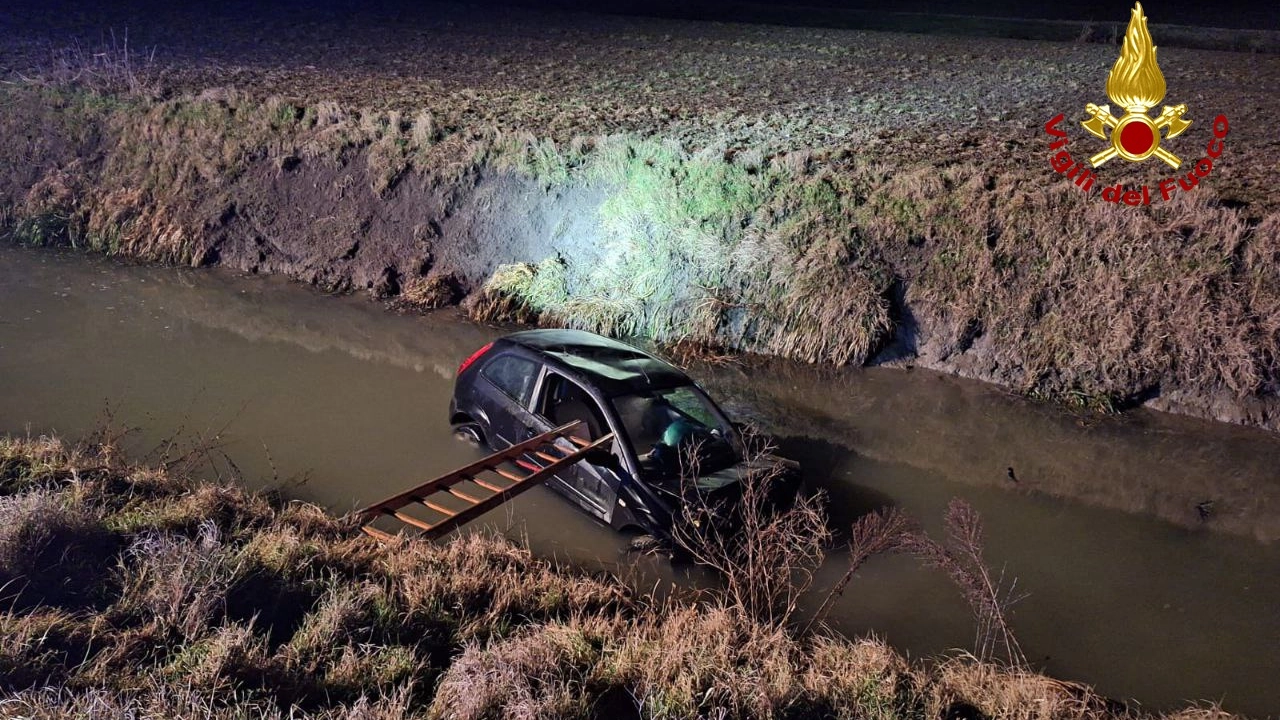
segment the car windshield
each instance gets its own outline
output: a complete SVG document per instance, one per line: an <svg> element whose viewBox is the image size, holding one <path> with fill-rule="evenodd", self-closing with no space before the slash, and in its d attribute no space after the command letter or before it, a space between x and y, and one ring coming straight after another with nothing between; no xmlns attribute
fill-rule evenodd
<svg viewBox="0 0 1280 720"><path fill-rule="evenodd" d="M695 386L683 386L662 390L653 390L613 398L614 408L642 467L646 469L667 472L679 471L681 454L695 450L700 473L714 472L735 463L737 458L731 442L732 429L707 396Z"/></svg>

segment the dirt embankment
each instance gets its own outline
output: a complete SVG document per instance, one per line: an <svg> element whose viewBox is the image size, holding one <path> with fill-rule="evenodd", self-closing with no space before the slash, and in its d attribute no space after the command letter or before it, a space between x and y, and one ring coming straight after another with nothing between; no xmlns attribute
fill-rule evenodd
<svg viewBox="0 0 1280 720"><path fill-rule="evenodd" d="M1227 151L1198 189L1133 209L1091 198L1052 171L1044 121L1063 111L1074 155L1085 157L1096 144L1071 120L1087 102L1104 102L1103 78L1117 51L1108 45L1075 45L560 16L511 11L492 17L450 7L445 14L350 23L346 17L220 19L196 37L173 14L157 13L136 46L153 39L169 56L153 66L117 45L94 57L50 52L28 38L6 37L0 47L7 74L0 142L0 219L6 235L28 243L68 242L137 258L280 273L336 291L364 291L424 308L463 301L478 317L512 317L827 363L910 362L999 383L1028 393L1099 408L1137 404L1280 430L1280 216L1274 184L1280 144L1265 128L1280 71L1275 57L1179 50L1161 53L1173 101L1190 103L1197 123L1173 143L1193 163L1212 137L1213 113L1230 115ZM1106 167L1105 184L1158 187L1167 167ZM36 13L32 26L54 36L59 21Z"/></svg>

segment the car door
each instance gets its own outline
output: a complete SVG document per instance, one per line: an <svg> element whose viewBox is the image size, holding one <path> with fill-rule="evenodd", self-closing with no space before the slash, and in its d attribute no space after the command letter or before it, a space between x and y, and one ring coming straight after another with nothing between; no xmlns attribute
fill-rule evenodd
<svg viewBox="0 0 1280 720"><path fill-rule="evenodd" d="M514 352L495 355L481 367L475 402L487 417L489 445L495 450L500 450L526 439L524 434L527 424L528 407L543 368L542 363Z"/></svg>
<svg viewBox="0 0 1280 720"><path fill-rule="evenodd" d="M574 434L587 441L594 441L611 431L607 417L598 404L582 386L549 368L544 376L527 418L529 426L526 432L531 435L549 430L575 420L581 421ZM575 500L590 513L606 522L610 520L617 493L619 478L615 469L580 462L558 476L565 484ZM562 439L557 443L568 450L574 447L568 440Z"/></svg>

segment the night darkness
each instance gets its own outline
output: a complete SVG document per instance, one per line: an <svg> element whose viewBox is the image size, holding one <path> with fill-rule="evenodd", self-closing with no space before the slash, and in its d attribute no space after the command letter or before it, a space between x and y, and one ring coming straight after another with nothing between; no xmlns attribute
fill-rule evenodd
<svg viewBox="0 0 1280 720"><path fill-rule="evenodd" d="M1280 205L1280 1L962 0L0 0L0 716L410 720L885 717L1141 720L1234 719L1187 703L1201 699L1262 718L1280 705ZM683 564L698 556L726 582Z"/></svg>
<svg viewBox="0 0 1280 720"><path fill-rule="evenodd" d="M1015 0L960 0L953 2L930 2L926 0L904 0L888 3L865 0L805 0L801 2L727 2L720 0L709 0L642 2L636 1L594 2L590 0L558 0L547 3L499 3L494 4L521 4L527 6L554 6L577 9L729 21L747 19L765 10L785 8L797 24L804 24L807 19L822 19L824 10L841 10L875 13L887 12L938 15L983 16L998 18L1095 22L1124 19L1129 6L1124 3L1101 0L1086 0L1079 2L1019 2ZM1280 7L1271 3L1236 2L1154 2L1146 5L1149 14L1162 23L1214 27L1273 29L1280 28Z"/></svg>
<svg viewBox="0 0 1280 720"><path fill-rule="evenodd" d="M543 3L531 0L474 0L462 4L476 6L508 6L720 21L762 22L820 26L883 29L873 16L889 13L1078 22L1124 22L1129 4L1103 0L1085 0L1078 2L1032 3L1009 0L961 0L943 3L924 0L904 0L890 5L869 0L803 0L799 2L733 2L722 0L552 0ZM377 0L369 3L352 0L276 0L260 2L198 0L185 6L204 6L211 17L268 14L281 10L302 15L409 16L432 6L420 0ZM1280 29L1280 5L1234 0L1226 2L1149 2L1146 9L1155 23L1242 29ZM148 0L102 3L79 0L62 0L28 5L41 10L60 9L110 14L117 10L140 11L172 9L173 3ZM27 1L19 0L11 8L20 16Z"/></svg>

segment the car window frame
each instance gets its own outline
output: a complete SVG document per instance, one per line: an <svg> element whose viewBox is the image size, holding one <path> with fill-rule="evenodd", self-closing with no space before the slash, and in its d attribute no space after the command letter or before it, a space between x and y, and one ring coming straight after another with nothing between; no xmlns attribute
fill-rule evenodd
<svg viewBox="0 0 1280 720"><path fill-rule="evenodd" d="M529 412L554 427L554 422L544 412L545 396L553 374L566 382L572 383L596 408L599 418L606 427L608 432L613 432L613 423L608 413L607 408L587 386L564 373L550 367L545 367L539 379L533 395L526 407Z"/></svg>
<svg viewBox="0 0 1280 720"><path fill-rule="evenodd" d="M672 393L687 389L696 398L701 401L701 408L709 413L713 422L720 427L727 437L733 430L732 422L728 417L718 406L710 395L693 381L686 385L673 386L656 392ZM672 406L683 415L705 426L707 423L685 411L673 402Z"/></svg>
<svg viewBox="0 0 1280 720"><path fill-rule="evenodd" d="M545 363L517 352L501 352L487 361L479 369L479 376L517 406L527 410L538 394L545 371ZM499 362L509 359L525 362L532 366L531 379L528 392L530 397L526 400L522 400L513 396L487 372L491 368Z"/></svg>
<svg viewBox="0 0 1280 720"><path fill-rule="evenodd" d="M705 400L712 413L729 432L726 440L741 460L744 455L736 429L730 417L723 410L712 396L697 382L690 379L686 382L674 385L665 385L646 388L642 391L658 393L685 388L691 388ZM625 455L636 460L632 463L636 472L640 472L639 452L634 444L624 420L618 410L616 402L618 399L640 394L642 390L631 390L607 397L608 412L617 417L618 426L622 430L616 441L625 447Z"/></svg>
<svg viewBox="0 0 1280 720"><path fill-rule="evenodd" d="M630 475L634 476L639 464L634 460L634 454L622 435L618 433L619 422L613 413L611 403L597 392L592 392L590 386L579 381L568 374L548 364L544 364L534 394L526 408L528 412L550 427L555 427L553 421L543 414L540 403L543 399L552 376L557 376L577 386L591 402L595 404L606 427L606 431L615 435L610 445L610 451L622 460L623 466Z"/></svg>

